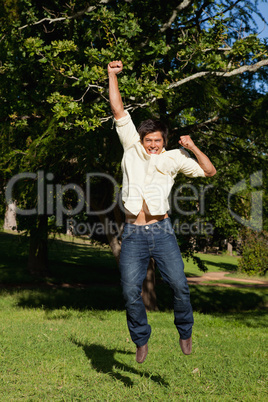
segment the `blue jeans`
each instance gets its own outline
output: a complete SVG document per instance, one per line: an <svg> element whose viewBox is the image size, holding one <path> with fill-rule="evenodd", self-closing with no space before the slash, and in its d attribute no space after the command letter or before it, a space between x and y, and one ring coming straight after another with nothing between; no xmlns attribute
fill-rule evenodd
<svg viewBox="0 0 268 402"><path fill-rule="evenodd" d="M184 266L177 240L170 219L166 218L158 222L144 226L126 223L124 229L122 236L122 242L120 258L121 283L126 304L127 318L127 323L132 341L138 346L143 346L148 342L151 332L151 328L147 321L147 316L141 295L143 282L147 274L147 270L150 258L153 257L164 281L170 286L173 291L174 297L174 323L180 335L180 339L187 339L191 336L193 323L193 315L188 284L184 272Z"/></svg>

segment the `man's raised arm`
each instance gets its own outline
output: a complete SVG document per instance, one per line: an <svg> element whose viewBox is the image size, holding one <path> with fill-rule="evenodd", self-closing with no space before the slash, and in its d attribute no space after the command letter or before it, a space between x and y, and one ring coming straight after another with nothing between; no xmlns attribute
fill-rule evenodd
<svg viewBox="0 0 268 402"><path fill-rule="evenodd" d="M180 145L184 146L183 147L192 151L196 157L199 164L203 170L205 174L206 177L211 177L215 175L216 173L216 169L210 160L194 143L190 136L186 135L187 136L181 136L179 141L178 141Z"/></svg>
<svg viewBox="0 0 268 402"><path fill-rule="evenodd" d="M121 61L113 61L108 64L109 88L109 96L111 109L115 120L116 129L121 143L124 149L126 149L141 139L132 120L128 112L124 111L124 107L121 95L119 91L118 85L117 74L121 72L123 68L123 65Z"/></svg>
<svg viewBox="0 0 268 402"><path fill-rule="evenodd" d="M123 68L123 65L121 61L113 61L109 63L107 68L108 72L109 82L109 96L111 109L114 117L117 120L126 115L124 111L124 107L121 95L119 91L118 84L117 74L121 72Z"/></svg>

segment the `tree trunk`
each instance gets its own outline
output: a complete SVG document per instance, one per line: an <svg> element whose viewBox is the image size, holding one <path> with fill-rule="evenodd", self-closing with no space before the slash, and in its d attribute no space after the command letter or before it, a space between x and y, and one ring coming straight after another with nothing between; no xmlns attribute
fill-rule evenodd
<svg viewBox="0 0 268 402"><path fill-rule="evenodd" d="M110 233L110 228L107 224L109 221L107 216L105 215L99 215L100 222L104 225L104 227L108 229L106 235L109 245L114 256L116 260L117 264L119 264L120 253L121 249L121 244L116 234L111 232Z"/></svg>
<svg viewBox="0 0 268 402"><path fill-rule="evenodd" d="M16 203L14 202L8 205L6 210L4 224L4 229L11 230L15 230L17 229L16 216Z"/></svg>
<svg viewBox="0 0 268 402"><path fill-rule="evenodd" d="M145 307L147 311L156 311L158 310L156 297L155 288L155 262L153 258L151 258L149 262L146 279L144 280L142 292L142 296Z"/></svg>
<svg viewBox="0 0 268 402"><path fill-rule="evenodd" d="M233 255L233 248L232 244L228 242L227 245L227 254L231 256Z"/></svg>
<svg viewBox="0 0 268 402"><path fill-rule="evenodd" d="M113 254L117 262L118 265L119 263L120 256L121 246L117 238L111 235L106 237L108 237L109 244L111 248Z"/></svg>
<svg viewBox="0 0 268 402"><path fill-rule="evenodd" d="M47 218L46 214L41 216L37 217L37 223L35 228L31 230L30 235L30 243L28 261L28 269L32 275L45 276L49 275L48 262L48 231Z"/></svg>

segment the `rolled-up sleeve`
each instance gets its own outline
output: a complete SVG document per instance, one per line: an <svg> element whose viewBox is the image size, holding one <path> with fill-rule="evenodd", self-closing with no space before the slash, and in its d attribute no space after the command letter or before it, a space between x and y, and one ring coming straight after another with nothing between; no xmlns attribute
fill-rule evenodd
<svg viewBox="0 0 268 402"><path fill-rule="evenodd" d="M121 143L124 149L124 150L128 148L140 140L140 137L128 111L125 110L126 115L117 120L115 119L114 119L116 127L117 132Z"/></svg>
<svg viewBox="0 0 268 402"><path fill-rule="evenodd" d="M182 173L188 177L205 177L205 173L204 171L196 160L191 157L188 152L184 149L178 149L177 152L176 158L178 173Z"/></svg>

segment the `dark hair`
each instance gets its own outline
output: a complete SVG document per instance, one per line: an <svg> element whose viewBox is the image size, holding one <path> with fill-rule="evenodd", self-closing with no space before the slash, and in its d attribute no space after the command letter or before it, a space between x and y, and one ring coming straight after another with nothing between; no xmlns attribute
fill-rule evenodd
<svg viewBox="0 0 268 402"><path fill-rule="evenodd" d="M166 125L160 121L156 120L149 119L144 121L143 121L138 128L138 132L140 136L141 141L143 141L144 137L148 134L154 133L154 132L158 131L161 133L163 140L163 146L166 147L167 143L168 129Z"/></svg>

